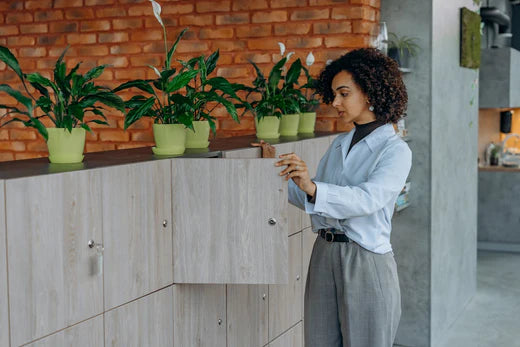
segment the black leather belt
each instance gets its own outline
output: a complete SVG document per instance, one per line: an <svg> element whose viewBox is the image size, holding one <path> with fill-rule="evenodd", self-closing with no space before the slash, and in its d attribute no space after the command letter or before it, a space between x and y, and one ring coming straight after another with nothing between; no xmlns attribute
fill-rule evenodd
<svg viewBox="0 0 520 347"><path fill-rule="evenodd" d="M318 234L328 242L351 242L351 240L343 233L333 228L329 228L327 229L320 229L318 230Z"/></svg>

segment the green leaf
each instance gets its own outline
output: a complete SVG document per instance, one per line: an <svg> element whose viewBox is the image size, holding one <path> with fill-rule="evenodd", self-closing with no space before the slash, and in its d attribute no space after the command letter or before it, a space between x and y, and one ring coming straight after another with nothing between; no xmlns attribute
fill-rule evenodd
<svg viewBox="0 0 520 347"><path fill-rule="evenodd" d="M83 121L84 113L84 109L80 104L76 103L69 105L68 110L69 114L73 115L75 118L82 122Z"/></svg>
<svg viewBox="0 0 520 347"><path fill-rule="evenodd" d="M85 123L94 123L102 125L109 125L109 123L105 121L96 119L92 120L90 120Z"/></svg>
<svg viewBox="0 0 520 347"><path fill-rule="evenodd" d="M155 99L151 97L152 98L150 98L140 105L140 107L134 108L128 112L125 118L124 124L124 128L126 129L135 122L144 116L151 108L155 102Z"/></svg>
<svg viewBox="0 0 520 347"><path fill-rule="evenodd" d="M111 92L101 92L93 95L97 100L97 101L110 107L112 107L124 113L125 111L125 105L123 100L117 95Z"/></svg>
<svg viewBox="0 0 520 347"><path fill-rule="evenodd" d="M26 107L29 113L32 113L33 109L32 99L23 95L23 94L16 90L5 84L0 84L0 93L1 91L5 92L14 98L19 102Z"/></svg>
<svg viewBox="0 0 520 347"><path fill-rule="evenodd" d="M277 87L281 77L282 72L282 68L286 62L287 58L285 57L279 61L273 68L270 73L268 80L268 84L270 88L271 91L275 91Z"/></svg>
<svg viewBox="0 0 520 347"><path fill-rule="evenodd" d="M102 65L93 68L84 75L84 79L85 81L89 81L98 77L102 74L104 70L108 65Z"/></svg>
<svg viewBox="0 0 520 347"><path fill-rule="evenodd" d="M0 60L6 64L8 66L23 80L23 74L16 58L7 47L1 46L0 47Z"/></svg>
<svg viewBox="0 0 520 347"><path fill-rule="evenodd" d="M168 52L166 57L165 68L165 69L169 69L170 68L171 58L176 49L177 46L179 42L182 37L186 32L188 29L189 28L184 28L179 34L176 39L176 40Z"/></svg>
<svg viewBox="0 0 520 347"><path fill-rule="evenodd" d="M40 74L38 73L33 73L26 75L27 80L32 83L38 83L43 86L46 87L50 87L57 91L57 89L53 82L48 79Z"/></svg>
<svg viewBox="0 0 520 347"><path fill-rule="evenodd" d="M82 128L89 132L92 132L92 130L86 123L82 123L81 125L81 129ZM101 124L105 123L107 125L109 124L105 122L101 123ZM93 122L95 121L91 121L89 122ZM89 123L88 121L87 123Z"/></svg>
<svg viewBox="0 0 520 347"><path fill-rule="evenodd" d="M37 100L36 105L38 107L40 107L43 112L47 114L48 113L50 112L52 107L52 103L51 99L45 96L42 96Z"/></svg>
<svg viewBox="0 0 520 347"><path fill-rule="evenodd" d="M213 53L206 59L205 64L207 69L206 71L206 75L210 75L215 69L219 58L219 51L218 49Z"/></svg>
<svg viewBox="0 0 520 347"><path fill-rule="evenodd" d="M297 83L299 77L301 73L302 67L301 60L298 58L297 60L293 62L287 73L285 77L285 84L287 85L291 85L295 83Z"/></svg>
<svg viewBox="0 0 520 347"><path fill-rule="evenodd" d="M29 116L31 115L28 112L24 111L23 111L15 107L11 106L4 105L0 105L0 109L4 109L9 111L8 114L12 114L14 113L21 114Z"/></svg>
<svg viewBox="0 0 520 347"><path fill-rule="evenodd" d="M213 87L213 90L218 90L223 92L226 94L235 98L239 97L236 95L234 86L230 84L228 80L222 77L215 77L208 80L207 84Z"/></svg>
<svg viewBox="0 0 520 347"><path fill-rule="evenodd" d="M46 88L44 87L40 84L36 82L30 82L30 83L35 89L39 91L41 95L47 97L45 98L49 98L49 94Z"/></svg>
<svg viewBox="0 0 520 347"><path fill-rule="evenodd" d="M126 89L134 87L146 92L150 94L154 94L153 88L150 86L148 81L147 81L139 79L135 80L132 80L124 83L113 89L113 92L117 92Z"/></svg>
<svg viewBox="0 0 520 347"><path fill-rule="evenodd" d="M197 75L199 71L197 70L189 70L191 71L186 71L175 76L168 84L166 88L166 93L170 93L184 87Z"/></svg>
<svg viewBox="0 0 520 347"><path fill-rule="evenodd" d="M199 65L199 69L200 75L201 83L203 86L206 82L207 78L207 74L206 65L204 60L204 56L200 55L202 56L199 56L199 62L198 60Z"/></svg>
<svg viewBox="0 0 520 347"><path fill-rule="evenodd" d="M253 85L257 87L265 87L266 80L263 74L259 68L254 62L250 61L250 62L253 66L254 67L257 74L257 76L253 82Z"/></svg>

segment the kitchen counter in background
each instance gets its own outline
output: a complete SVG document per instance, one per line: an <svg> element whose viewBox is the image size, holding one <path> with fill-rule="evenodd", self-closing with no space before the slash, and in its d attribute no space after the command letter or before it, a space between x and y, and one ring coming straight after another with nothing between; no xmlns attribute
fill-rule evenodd
<svg viewBox="0 0 520 347"><path fill-rule="evenodd" d="M478 177L478 249L510 251L520 252L520 168L492 167L480 167Z"/></svg>

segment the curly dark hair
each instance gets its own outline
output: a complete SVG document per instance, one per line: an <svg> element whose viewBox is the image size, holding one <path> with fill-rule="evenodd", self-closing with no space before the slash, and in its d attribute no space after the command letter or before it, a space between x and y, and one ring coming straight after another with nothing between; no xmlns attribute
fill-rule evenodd
<svg viewBox="0 0 520 347"><path fill-rule="evenodd" d="M326 66L320 75L316 85L317 93L321 95L323 100L326 104L332 103L334 99L334 95L331 87L333 78L341 71L346 71L352 74L354 80L368 98L369 103L374 107L374 112L376 119L385 123L396 123L402 116L405 112L408 100L407 92L400 73L397 62L373 48L362 48L347 53Z"/></svg>

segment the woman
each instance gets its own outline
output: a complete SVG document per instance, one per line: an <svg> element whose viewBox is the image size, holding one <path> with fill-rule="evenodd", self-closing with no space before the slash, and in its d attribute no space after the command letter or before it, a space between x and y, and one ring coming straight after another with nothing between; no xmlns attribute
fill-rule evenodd
<svg viewBox="0 0 520 347"><path fill-rule="evenodd" d="M276 166L288 166L279 174L289 179L289 201L307 212L311 218L313 231L319 234L314 245L310 262L305 294L305 345L309 347L389 347L393 344L401 313L400 291L396 267L390 242L391 222L395 202L406 181L411 165L411 152L407 144L396 135L393 126L405 111L407 100L407 93L396 62L374 49L360 49L349 52L324 68L319 78L318 90L324 102L332 105L344 121L355 123L354 130L337 136L319 163L316 177L311 180L305 162L294 153L282 154Z"/></svg>

